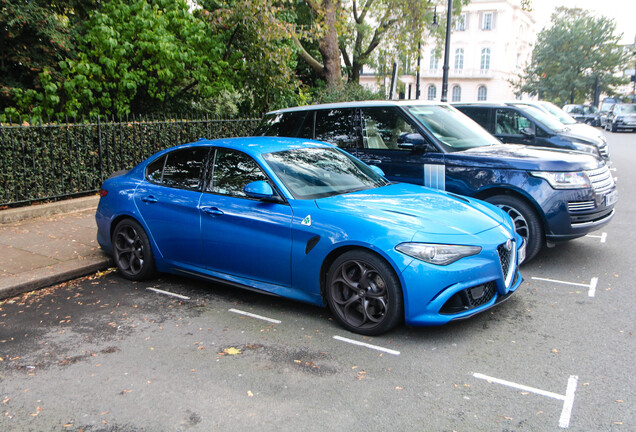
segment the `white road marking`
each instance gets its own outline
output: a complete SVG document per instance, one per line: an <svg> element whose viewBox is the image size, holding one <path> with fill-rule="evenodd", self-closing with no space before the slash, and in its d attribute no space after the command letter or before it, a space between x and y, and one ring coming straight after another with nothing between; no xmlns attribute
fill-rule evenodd
<svg viewBox="0 0 636 432"><path fill-rule="evenodd" d="M598 282L598 277L592 277L590 284L585 284L556 280L536 277L532 277L533 280L536 280L549 282L562 284L569 285L584 287L588 288L588 297L594 297L596 289Z"/></svg>
<svg viewBox="0 0 636 432"><path fill-rule="evenodd" d="M606 243L607 238L607 234L608 233L604 232L599 236L600 235L595 235L589 234L584 237L596 238L600 239L600 243Z"/></svg>
<svg viewBox="0 0 636 432"><path fill-rule="evenodd" d="M492 377L478 373L472 374L476 378L485 380L490 383L495 383L520 390L563 401L563 407L559 422L559 426L562 428L568 428L569 426L574 401L574 397L578 380L578 376L569 376L566 392L566 395L562 395L555 393L535 388Z"/></svg>
<svg viewBox="0 0 636 432"><path fill-rule="evenodd" d="M277 324L280 324L281 322L282 321L270 318L269 318L258 315L243 311L231 308L227 311L247 316L253 318L258 319Z"/></svg>
<svg viewBox="0 0 636 432"><path fill-rule="evenodd" d="M190 297L185 296L178 294L170 292L155 288L145 288L148 290L154 291L154 292L162 294L179 298L185 300L190 300Z"/></svg>
<svg viewBox="0 0 636 432"><path fill-rule="evenodd" d="M400 355L400 352L398 351L393 350L366 343L353 340L338 336L333 336L333 339L339 340L348 343L369 348L372 349L384 352L389 354L396 355Z"/></svg>

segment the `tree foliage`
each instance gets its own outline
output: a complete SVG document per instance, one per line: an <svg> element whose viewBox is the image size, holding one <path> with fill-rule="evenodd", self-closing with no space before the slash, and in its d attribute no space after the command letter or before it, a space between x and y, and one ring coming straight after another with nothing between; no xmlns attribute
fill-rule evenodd
<svg viewBox="0 0 636 432"><path fill-rule="evenodd" d="M558 104L573 103L581 103L587 100L593 100L596 76L599 76L600 90L611 95L615 87L625 82L614 75L625 62L625 54L619 46L620 35L615 34L616 26L615 22L605 17L595 17L588 11L577 8L558 7L552 16L550 26L539 33L530 64L519 81L512 83L519 93L537 94L540 98L553 101Z"/></svg>

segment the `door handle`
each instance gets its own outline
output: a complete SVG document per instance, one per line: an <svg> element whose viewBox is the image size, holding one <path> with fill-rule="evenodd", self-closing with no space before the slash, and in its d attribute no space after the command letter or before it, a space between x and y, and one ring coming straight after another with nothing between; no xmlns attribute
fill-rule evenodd
<svg viewBox="0 0 636 432"><path fill-rule="evenodd" d="M217 215L222 215L225 213L216 207L204 206L206 207L200 207L200 210L208 214Z"/></svg>
<svg viewBox="0 0 636 432"><path fill-rule="evenodd" d="M365 163L370 164L381 164L382 162L382 160L378 159L368 159L370 160L366 160Z"/></svg>
<svg viewBox="0 0 636 432"><path fill-rule="evenodd" d="M159 201L153 196L146 196L141 198L142 201L148 203L155 203Z"/></svg>

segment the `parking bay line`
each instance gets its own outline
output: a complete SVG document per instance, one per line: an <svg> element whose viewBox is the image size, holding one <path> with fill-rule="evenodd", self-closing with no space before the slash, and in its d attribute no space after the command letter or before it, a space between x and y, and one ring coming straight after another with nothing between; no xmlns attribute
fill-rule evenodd
<svg viewBox="0 0 636 432"><path fill-rule="evenodd" d="M269 322L277 324L280 324L281 322L282 321L278 320L258 315L243 311L232 308L227 311L242 315L257 319L263 320Z"/></svg>
<svg viewBox="0 0 636 432"><path fill-rule="evenodd" d="M596 235L588 234L584 237L596 238L600 239L600 243L606 243L607 237L607 233L605 232L603 232L600 236Z"/></svg>
<svg viewBox="0 0 636 432"><path fill-rule="evenodd" d="M556 280L536 277L532 277L533 280L536 280L550 282L577 286L584 287L588 287L588 297L595 297L596 288L598 283L598 277L592 277L590 284L585 284Z"/></svg>
<svg viewBox="0 0 636 432"><path fill-rule="evenodd" d="M346 338L339 336L333 336L333 339L352 344L372 349L390 354L399 356L401 352L393 350L374 345Z"/></svg>
<svg viewBox="0 0 636 432"><path fill-rule="evenodd" d="M472 375L476 378L485 380L490 383L496 383L502 385L537 394L543 396L564 401L559 423L559 427L568 429L570 421L578 379L578 376L569 376L568 383L565 396L558 394L523 385L500 379L488 376L479 373L475 373Z"/></svg>
<svg viewBox="0 0 636 432"><path fill-rule="evenodd" d="M145 289L149 290L154 291L154 292L170 296L179 298L185 300L190 300L190 297L185 296L178 294L170 292L155 288L151 288L149 287Z"/></svg>

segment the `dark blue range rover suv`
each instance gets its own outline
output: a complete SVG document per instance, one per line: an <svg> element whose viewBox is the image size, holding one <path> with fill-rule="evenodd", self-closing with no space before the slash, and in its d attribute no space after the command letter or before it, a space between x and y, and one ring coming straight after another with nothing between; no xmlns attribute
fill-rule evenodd
<svg viewBox="0 0 636 432"><path fill-rule="evenodd" d="M311 138L337 145L368 164L379 166L390 180L419 184L485 200L506 210L515 222L517 231L527 243L527 261L535 256L543 246L580 237L606 224L613 217L617 194L614 180L605 162L599 157L576 151L550 150L511 144L503 144L470 119L449 105L416 101L371 101L308 106L279 110L266 114L256 134L262 135Z"/></svg>

